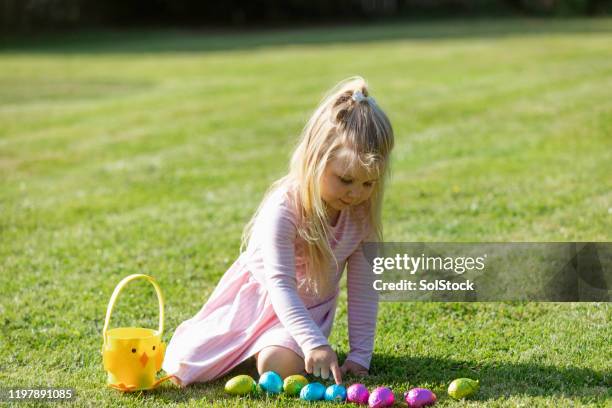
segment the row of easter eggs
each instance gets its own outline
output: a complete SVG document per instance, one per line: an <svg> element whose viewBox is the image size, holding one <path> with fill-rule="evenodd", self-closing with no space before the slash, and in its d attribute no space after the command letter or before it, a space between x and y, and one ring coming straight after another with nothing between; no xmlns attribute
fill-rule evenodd
<svg viewBox="0 0 612 408"><path fill-rule="evenodd" d="M379 387L370 392L364 384L353 384L347 389L341 385L332 385L326 388L322 383L309 383L307 379L300 375L293 375L288 377L283 381L277 373L270 371L262 374L258 384L249 375L240 375L229 380L225 386L226 392L235 395L244 395L256 392L258 385L260 389L270 394L278 394L284 391L287 395L294 396L299 395L301 399L309 401L324 400L339 402L349 401L358 404L367 404L372 408L382 408L392 406L395 401L394 392L388 387ZM418 408L435 404L437 399L436 395L431 390L424 388L414 388L404 394L404 398L409 407Z"/></svg>

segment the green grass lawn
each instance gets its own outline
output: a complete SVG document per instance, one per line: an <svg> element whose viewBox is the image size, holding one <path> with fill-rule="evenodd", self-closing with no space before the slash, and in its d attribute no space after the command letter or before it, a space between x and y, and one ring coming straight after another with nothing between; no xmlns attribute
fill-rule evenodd
<svg viewBox="0 0 612 408"><path fill-rule="evenodd" d="M103 320L113 287L127 274L140 272L156 276L166 296L166 341L179 323L197 313L219 278L238 255L241 231L271 181L283 175L296 137L325 90L342 78L359 73L369 80L373 94L392 119L397 141L384 209L385 239L392 241L611 241L612 217L612 19L547 21L519 20L412 23L223 34L191 31L88 32L35 39L6 38L0 46L0 386L49 386L77 388L76 406L159 406L176 403L187 406L301 406L300 401L282 398L239 399L223 395L224 380L180 390L169 384L151 393L124 395L106 388L100 352ZM414 386L428 387L438 394L440 407L612 406L610 351L612 308L606 303L382 303L371 373L365 384L391 386L398 396ZM153 291L143 283L134 283L123 292L111 325L157 327L157 310ZM457 403L446 396L447 383L460 375L480 379L482 391L471 401ZM342 359L348 351L346 304L341 301L331 341Z"/></svg>

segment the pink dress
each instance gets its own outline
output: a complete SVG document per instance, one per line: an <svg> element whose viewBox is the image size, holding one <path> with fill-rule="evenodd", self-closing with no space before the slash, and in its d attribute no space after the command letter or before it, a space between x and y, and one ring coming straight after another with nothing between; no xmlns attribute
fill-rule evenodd
<svg viewBox="0 0 612 408"><path fill-rule="evenodd" d="M373 347L379 296L372 286L373 274L362 250L362 243L368 233L365 209L358 207L342 210L335 226L331 227L330 245L338 262L329 263L329 273L335 277L336 289L332 295L325 298L317 298L303 286L305 271L304 243L297 233L291 194L286 187L277 190L267 199L255 223L249 246L223 276L207 302L194 317L180 324L168 345L163 365L165 371L176 376L182 385L213 380L223 375L264 348L273 345L286 347L303 357L305 351L328 344L328 337L332 329L339 289L339 282L346 264L347 272L349 340L350 348L347 358L369 369Z"/></svg>

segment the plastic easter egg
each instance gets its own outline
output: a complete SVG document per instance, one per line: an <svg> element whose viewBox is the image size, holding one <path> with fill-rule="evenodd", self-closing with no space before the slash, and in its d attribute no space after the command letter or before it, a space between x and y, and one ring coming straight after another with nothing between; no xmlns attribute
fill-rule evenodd
<svg viewBox="0 0 612 408"><path fill-rule="evenodd" d="M346 387L339 385L335 384L328 387L325 392L324 398L328 401L339 402L344 402L347 397Z"/></svg>
<svg viewBox="0 0 612 408"><path fill-rule="evenodd" d="M366 386L362 384L352 384L347 390L347 401L358 404L367 404L370 395L368 390Z"/></svg>
<svg viewBox="0 0 612 408"><path fill-rule="evenodd" d="M264 373L260 376L259 383L260 388L264 391L271 394L278 394L282 391L283 387L283 382L280 376L276 372L272 371L269 371Z"/></svg>
<svg viewBox="0 0 612 408"><path fill-rule="evenodd" d="M372 391L369 397L368 402L370 408L380 408L389 407L394 404L394 395L391 389L384 387L379 387Z"/></svg>
<svg viewBox="0 0 612 408"><path fill-rule="evenodd" d="M405 393L405 400L410 408L419 408L436 404L437 399L436 395L430 390L425 388L414 388Z"/></svg>
<svg viewBox="0 0 612 408"><path fill-rule="evenodd" d="M308 384L302 388L300 394L300 398L307 401L315 401L323 399L325 392L325 387L320 383L317 382Z"/></svg>
<svg viewBox="0 0 612 408"><path fill-rule="evenodd" d="M225 387L225 391L230 394L235 395L245 395L254 392L256 389L256 383L253 378L247 375L239 375L226 382Z"/></svg>
<svg viewBox="0 0 612 408"><path fill-rule="evenodd" d="M292 396L296 396L300 394L301 389L308 384L308 380L304 376L300 375L292 375L285 378L283 385L284 392L288 395Z"/></svg>
<svg viewBox="0 0 612 408"><path fill-rule="evenodd" d="M479 381L466 378L455 379L448 387L448 395L455 399L460 399L470 397L477 393L479 386Z"/></svg>

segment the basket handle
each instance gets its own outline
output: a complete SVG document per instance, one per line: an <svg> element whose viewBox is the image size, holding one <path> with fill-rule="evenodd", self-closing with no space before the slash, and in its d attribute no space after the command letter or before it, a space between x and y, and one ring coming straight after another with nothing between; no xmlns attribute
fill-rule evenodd
<svg viewBox="0 0 612 408"><path fill-rule="evenodd" d="M148 280L154 287L157 295L159 306L159 325L158 334L161 335L163 331L164 311L164 299L160 288L155 279L150 276L143 274L133 274L126 277L116 286L108 304L103 332L104 346L107 344L107 332L113 310L117 299L121 291L130 281L142 278Z"/></svg>

